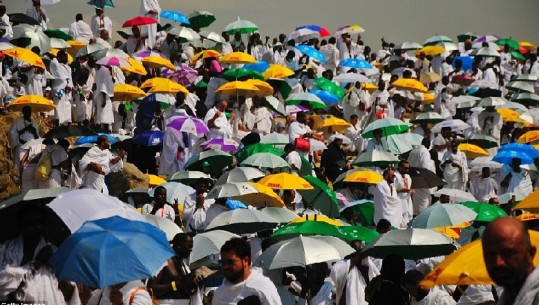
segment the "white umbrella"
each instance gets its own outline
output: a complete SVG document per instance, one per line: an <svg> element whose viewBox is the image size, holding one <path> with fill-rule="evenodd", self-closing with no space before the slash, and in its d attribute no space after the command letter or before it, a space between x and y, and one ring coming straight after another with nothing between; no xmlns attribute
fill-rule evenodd
<svg viewBox="0 0 539 305"><path fill-rule="evenodd" d="M342 73L344 74L340 74L334 78L333 77L333 81L336 81L342 83L353 83L357 82L366 83L371 83L371 80L364 75L363 74L355 73Z"/></svg>
<svg viewBox="0 0 539 305"><path fill-rule="evenodd" d="M256 193L259 193L258 189L257 189L252 185L246 182L237 182L233 183L226 183L214 186L207 194L206 199L226 198Z"/></svg>
<svg viewBox="0 0 539 305"><path fill-rule="evenodd" d="M469 162L472 171L476 171L479 172L481 171L483 167L490 167L488 168L493 169L497 170L504 166L500 163L493 161L492 160L493 156L486 156L482 157L478 157Z"/></svg>
<svg viewBox="0 0 539 305"><path fill-rule="evenodd" d="M313 138L309 138L310 148L310 152L312 152L319 151L327 149L327 146L321 141L317 140Z"/></svg>
<svg viewBox="0 0 539 305"><path fill-rule="evenodd" d="M261 139L260 143L269 144L279 144L284 145L290 143L290 141L288 135L275 132L268 134L261 137Z"/></svg>
<svg viewBox="0 0 539 305"><path fill-rule="evenodd" d="M506 104L509 101L502 97L486 97L488 98L483 98L479 104L477 105L480 107L498 106L502 106Z"/></svg>
<svg viewBox="0 0 539 305"><path fill-rule="evenodd" d="M320 33L317 31L312 30L307 28L302 28L295 30L289 34L286 40L288 41L293 39L297 42L302 42L310 40L308 39L316 38L320 37Z"/></svg>
<svg viewBox="0 0 539 305"><path fill-rule="evenodd" d="M50 38L50 42L51 48L56 49L61 49L70 48L71 46L65 40L56 38Z"/></svg>
<svg viewBox="0 0 539 305"><path fill-rule="evenodd" d="M71 232L74 232L81 227L85 221L106 218L113 216L119 216L131 220L145 221L144 217L135 209L119 200L118 198L106 195L94 189L80 189L60 194L48 205L64 222Z"/></svg>
<svg viewBox="0 0 539 305"><path fill-rule="evenodd" d="M396 50L405 50L403 51L412 50L418 50L422 48L422 47L419 43L413 42L405 42L398 44L393 48Z"/></svg>
<svg viewBox="0 0 539 305"><path fill-rule="evenodd" d="M264 168L276 169L279 168L290 168L287 162L282 158L273 154L269 153L256 153L243 161L240 165L245 166L250 166L263 169Z"/></svg>
<svg viewBox="0 0 539 305"><path fill-rule="evenodd" d="M413 228L427 228L431 229L439 227L453 226L472 221L477 217L477 213L464 205L456 204L442 204L436 203L425 209L412 221L411 226Z"/></svg>
<svg viewBox="0 0 539 305"><path fill-rule="evenodd" d="M3 51L15 48L15 46L9 43L5 42L0 42L0 51Z"/></svg>
<svg viewBox="0 0 539 305"><path fill-rule="evenodd" d="M129 55L120 49L116 49L112 48L113 49L103 49L96 52L95 53L94 55L98 60L104 57L115 57L122 58L126 59L130 57Z"/></svg>
<svg viewBox="0 0 539 305"><path fill-rule="evenodd" d="M477 201L475 197L470 193L457 189L442 188L434 193L434 196L439 197L442 195L446 195L450 197L451 202L458 203L458 202L471 201Z"/></svg>
<svg viewBox="0 0 539 305"><path fill-rule="evenodd" d="M257 30L258 28L255 24L247 20L241 20L238 16L238 20L235 21L227 25L224 29L224 31L231 32L237 32L244 33L253 32Z"/></svg>
<svg viewBox="0 0 539 305"><path fill-rule="evenodd" d="M458 48L456 44L451 42L441 42L435 45L440 46L444 48L446 52L450 52L458 50Z"/></svg>
<svg viewBox="0 0 539 305"><path fill-rule="evenodd" d="M276 98L273 96L267 96L264 98L264 102L265 102L271 106L272 110L276 111L283 115L286 113L285 106L285 105Z"/></svg>
<svg viewBox="0 0 539 305"><path fill-rule="evenodd" d="M475 55L479 56L490 57L499 57L501 56L499 52L488 47L483 47L479 49Z"/></svg>
<svg viewBox="0 0 539 305"><path fill-rule="evenodd" d="M178 234L183 232L176 223L175 224L172 220L155 215L149 214L147 214L143 216L146 221L151 224L155 226L165 233L166 236L168 241L172 241L173 238Z"/></svg>
<svg viewBox="0 0 539 305"><path fill-rule="evenodd" d="M447 127L451 128L452 131L459 132L463 131L471 127L466 123L459 119L450 119L445 121L444 121L437 124L430 130L433 132L441 132L441 128Z"/></svg>
<svg viewBox="0 0 539 305"><path fill-rule="evenodd" d="M397 134L384 137L382 141L385 141L390 152L399 155L407 152L412 150L414 146L420 146L423 140L423 136L415 133L405 133L401 134Z"/></svg>
<svg viewBox="0 0 539 305"><path fill-rule="evenodd" d="M227 231L221 230L212 231L201 233L194 236L193 241L193 248L190 254L189 262L192 263L208 256L220 253L221 248L225 242L233 238L239 237L239 235L234 234Z"/></svg>
<svg viewBox="0 0 539 305"><path fill-rule="evenodd" d="M71 189L64 187L57 187L59 188L38 189L34 189L26 191L18 195L12 197L4 201L0 202L0 211L11 206L20 202L48 198L53 198L63 193L70 191Z"/></svg>
<svg viewBox="0 0 539 305"><path fill-rule="evenodd" d="M297 218L299 216L285 207L266 207L262 209L261 208L261 212L266 214L272 217L278 221L280 223L287 223Z"/></svg>
<svg viewBox="0 0 539 305"><path fill-rule="evenodd" d="M167 191L167 202L174 203L177 199L178 203L184 203L187 197L195 193L195 190L191 187L187 185L181 183L175 182L166 182L160 185L160 186L164 187ZM153 196L155 189L148 192L152 198Z"/></svg>
<svg viewBox="0 0 539 305"><path fill-rule="evenodd" d="M311 103L321 104L325 105L321 99L317 96L311 93L303 92L301 93L294 93L290 94L286 100L287 102L290 101L307 101Z"/></svg>
<svg viewBox="0 0 539 305"><path fill-rule="evenodd" d="M214 42L221 43L226 43L226 40L220 35L214 32L206 31L208 30L202 30L204 31L200 31L199 34L201 37L205 38Z"/></svg>
<svg viewBox="0 0 539 305"><path fill-rule="evenodd" d="M253 265L270 270L291 267L303 267L317 263L339 260L356 251L346 243L338 238L331 236L300 236L277 243L271 246L263 252Z"/></svg>
<svg viewBox="0 0 539 305"><path fill-rule="evenodd" d="M111 48L110 47L104 44L98 43L93 43L95 44L90 44L86 46L85 46L78 51L75 57L79 57L94 53L101 50L107 49Z"/></svg>
<svg viewBox="0 0 539 305"><path fill-rule="evenodd" d="M522 81L529 82L533 83L539 80L539 77L535 75L527 74L521 74L513 78L514 81Z"/></svg>
<svg viewBox="0 0 539 305"><path fill-rule="evenodd" d="M189 41L199 40L200 39L200 35L193 30L189 28L185 27L176 26L171 28L167 31L168 34L179 37L183 38Z"/></svg>
<svg viewBox="0 0 539 305"><path fill-rule="evenodd" d="M506 88L510 90L514 91L517 93L522 93L520 92L527 93L534 93L535 91L534 84L530 82L524 81L511 81L505 85Z"/></svg>
<svg viewBox="0 0 539 305"><path fill-rule="evenodd" d="M251 180L264 177L266 175L261 171L252 167L238 167L226 172L220 176L215 185L219 185L227 183L243 182L247 182Z"/></svg>
<svg viewBox="0 0 539 305"><path fill-rule="evenodd" d="M522 113L523 112L528 112L528 108L525 106L519 103L515 102L506 102L506 103L500 106L495 107L498 108L507 108L515 110Z"/></svg>
<svg viewBox="0 0 539 305"><path fill-rule="evenodd" d="M470 108L474 107L477 102L481 100L481 98L473 96L464 95L460 95L462 96L455 97L451 99L451 102L457 105L457 108Z"/></svg>
<svg viewBox="0 0 539 305"><path fill-rule="evenodd" d="M172 176L170 176L168 180L172 182L178 182L182 183L182 181L185 182L194 182L199 179L205 179L212 180L211 176L207 174L200 171L182 171L174 173Z"/></svg>
<svg viewBox="0 0 539 305"><path fill-rule="evenodd" d="M392 163L398 163L400 160L396 156L391 153L383 151L377 150L376 149L371 151L362 153L359 156L353 163L353 165L370 167L371 166L380 166L384 167Z"/></svg>
<svg viewBox="0 0 539 305"><path fill-rule="evenodd" d="M30 43L27 48L31 49L36 46L39 47L41 54L48 52L51 48L51 44L50 39L42 30L40 26L31 25L25 24L20 24L13 27L13 39L26 38L30 39Z"/></svg>
<svg viewBox="0 0 539 305"><path fill-rule="evenodd" d="M215 229L220 229L239 234L250 233L254 233L265 230L272 229L278 224L278 221L272 217L258 210L252 209L240 209L242 208L224 212L217 216L210 222L206 228L207 231Z"/></svg>

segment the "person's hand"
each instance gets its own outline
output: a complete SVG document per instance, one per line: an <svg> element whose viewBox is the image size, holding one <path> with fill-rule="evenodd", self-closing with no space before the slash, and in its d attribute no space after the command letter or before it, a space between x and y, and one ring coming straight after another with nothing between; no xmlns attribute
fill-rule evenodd
<svg viewBox="0 0 539 305"><path fill-rule="evenodd" d="M50 259L53 253L52 246L48 245L43 248L40 251L36 257L34 261L34 266L36 270L40 269L43 266L48 265Z"/></svg>
<svg viewBox="0 0 539 305"><path fill-rule="evenodd" d="M452 162L452 166L457 168L461 168L461 167L458 163Z"/></svg>

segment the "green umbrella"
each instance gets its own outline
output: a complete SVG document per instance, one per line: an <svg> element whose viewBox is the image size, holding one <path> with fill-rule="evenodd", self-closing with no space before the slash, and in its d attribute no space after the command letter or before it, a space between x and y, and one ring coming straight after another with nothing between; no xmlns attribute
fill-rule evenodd
<svg viewBox="0 0 539 305"><path fill-rule="evenodd" d="M382 136L386 136L403 133L409 130L409 124L397 119L389 118L381 119L375 121L367 126L363 132L362 135L363 138L374 138L373 132L376 130L382 130Z"/></svg>
<svg viewBox="0 0 539 305"><path fill-rule="evenodd" d="M310 103L309 104L314 108L319 109L324 109L326 106L322 100L317 96L311 93L304 92L298 93L290 94L286 100L287 101L285 101L287 105L298 105L305 101Z"/></svg>
<svg viewBox="0 0 539 305"><path fill-rule="evenodd" d="M496 41L495 42L496 44L500 46L504 46L507 44L511 49L515 50L519 50L520 48L519 43L516 41L510 38L504 38Z"/></svg>
<svg viewBox="0 0 539 305"><path fill-rule="evenodd" d="M290 223L280 228L274 232L271 236L274 237L278 237L278 239L285 239L295 237L299 235L314 235L331 236L339 238L346 240L347 234L344 232L338 230L338 227L327 223L323 221L307 220L307 221L295 223Z"/></svg>
<svg viewBox="0 0 539 305"><path fill-rule="evenodd" d="M348 242L351 242L357 240L363 241L367 243L371 242L380 236L378 232L372 229L366 228L362 226L342 226L340 227L336 227L338 231L339 231L344 235L344 239Z"/></svg>
<svg viewBox="0 0 539 305"><path fill-rule="evenodd" d="M523 61L527 59L520 53L520 52L516 50L512 50L511 52L510 50L510 53L513 59L523 60Z"/></svg>
<svg viewBox="0 0 539 305"><path fill-rule="evenodd" d="M266 96L262 101L262 105L267 107L271 110L277 113L281 116L286 116L286 113L284 104L279 101L278 99L273 96Z"/></svg>
<svg viewBox="0 0 539 305"><path fill-rule="evenodd" d="M353 165L361 166L366 167L386 167L392 164L397 164L400 160L392 154L388 152L377 150L376 149L372 151L360 154L358 158L353 162Z"/></svg>
<svg viewBox="0 0 539 305"><path fill-rule="evenodd" d="M445 120L441 115L435 112L423 112L425 113L421 113L414 118L410 120L410 123L418 124L423 122L426 123L435 124L441 122Z"/></svg>
<svg viewBox="0 0 539 305"><path fill-rule="evenodd" d="M458 40L458 42L464 42L469 39L472 40L473 40L479 37L480 36L472 32L466 32L468 33L461 34L457 36Z"/></svg>
<svg viewBox="0 0 539 305"><path fill-rule="evenodd" d="M197 88L207 88L208 84L204 81L202 80L198 82L195 86Z"/></svg>
<svg viewBox="0 0 539 305"><path fill-rule="evenodd" d="M345 90L333 82L329 80L324 77L320 77L315 80L316 85L321 89L331 93L337 97L341 100L344 98L345 94Z"/></svg>
<svg viewBox="0 0 539 305"><path fill-rule="evenodd" d="M186 26L193 28L198 28L198 29L207 27L213 23L216 19L214 15L212 13L205 11L196 11L188 15L188 17L190 24Z"/></svg>
<svg viewBox="0 0 539 305"><path fill-rule="evenodd" d="M264 80L264 78L261 73L258 72L254 70L245 68L236 68L234 69L230 69L223 73L223 78L227 79L225 80L233 81L244 78L255 79Z"/></svg>
<svg viewBox="0 0 539 305"><path fill-rule="evenodd" d="M189 170L200 170L205 162L209 163L210 172L214 174L220 174L224 168L232 164L234 157L228 153L218 150L206 150L192 156L185 164L184 169Z"/></svg>
<svg viewBox="0 0 539 305"><path fill-rule="evenodd" d="M53 38L58 38L66 41L71 40L74 38L61 30L59 29L48 29L43 31L48 37Z"/></svg>
<svg viewBox="0 0 539 305"><path fill-rule="evenodd" d="M299 193L303 198L309 208L314 209L319 211L323 214L331 218L335 218L339 216L339 209L336 195L334 191L328 186L328 184L313 176L308 175L302 177L309 182L314 188L313 190L298 190Z"/></svg>
<svg viewBox="0 0 539 305"><path fill-rule="evenodd" d="M345 207L340 209L341 214L344 210L349 208L352 209L354 214L358 214L360 217L360 221L359 221L362 226L370 227L375 226L373 219L374 219L374 202L369 200L362 199L360 200L352 201Z"/></svg>
<svg viewBox="0 0 539 305"><path fill-rule="evenodd" d="M465 138L462 142L463 143L467 143L471 144L476 145L485 149L494 148L494 147L498 147L498 141L494 138L490 136L481 134L475 134L473 135Z"/></svg>
<svg viewBox="0 0 539 305"><path fill-rule="evenodd" d="M270 153L280 157L284 156L286 153L283 151L274 147L274 146L270 144L256 143L257 144L252 144L244 147L237 152L236 155L238 162L240 163L242 162L249 157L257 153Z"/></svg>
<svg viewBox="0 0 539 305"><path fill-rule="evenodd" d="M280 92L283 98L287 99L290 94L292 90L291 86L283 79L267 79L266 82L270 84L274 89L276 91Z"/></svg>
<svg viewBox="0 0 539 305"><path fill-rule="evenodd" d="M302 177L309 175L312 175L312 172L313 168L311 162L310 162L306 159L304 157L300 157L302 162L301 167L299 170L299 175Z"/></svg>
<svg viewBox="0 0 539 305"><path fill-rule="evenodd" d="M467 201L459 203L465 206L477 213L477 217L476 217L475 221L490 222L500 217L508 217L507 213L497 206L482 202Z"/></svg>

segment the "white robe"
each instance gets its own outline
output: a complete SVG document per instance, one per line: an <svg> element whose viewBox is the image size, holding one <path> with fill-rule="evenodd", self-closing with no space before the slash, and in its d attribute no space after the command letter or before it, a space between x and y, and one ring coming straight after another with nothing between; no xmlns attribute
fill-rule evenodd
<svg viewBox="0 0 539 305"><path fill-rule="evenodd" d="M55 118L58 119L60 124L68 122L72 122L71 113L72 115L71 92L67 94L66 90L68 87L71 88L73 83L72 81L71 68L66 64L59 63L57 59L55 58L51 60L50 67L50 72L54 79L52 84L53 94L53 99L57 107L55 111Z"/></svg>
<svg viewBox="0 0 539 305"><path fill-rule="evenodd" d="M157 0L142 0L140 8L140 15L148 17L155 19L159 23L160 21L160 16L161 9ZM153 24L145 26L141 27L141 33L147 33L148 37L148 44L150 48L153 48L156 42L157 28L157 24ZM156 10L158 14L153 14L147 13L151 10Z"/></svg>
<svg viewBox="0 0 539 305"><path fill-rule="evenodd" d="M13 33L12 26L9 20L9 17L6 12L0 19L5 25L0 26L0 29L4 29L6 32L3 36L9 39L10 39L13 37Z"/></svg>
<svg viewBox="0 0 539 305"><path fill-rule="evenodd" d="M512 176L507 187L500 192L500 194L516 192L520 193L526 196L532 192L533 188L530 175L528 171L521 168L519 173L513 171L507 166L503 166L500 174L500 178L502 181L511 172Z"/></svg>
<svg viewBox="0 0 539 305"><path fill-rule="evenodd" d="M385 219L389 221L393 226L398 227L402 226L403 213L403 209L401 201L398 197L394 186L390 186L387 181L383 180L373 188L375 208L374 215L374 223L378 223L381 219Z"/></svg>
<svg viewBox="0 0 539 305"><path fill-rule="evenodd" d="M178 133L173 128L166 128L164 133L163 144L163 148L161 152L160 159L159 174L167 175L168 176L173 174L179 171L183 168L183 159L178 159L178 150L179 148L183 149L183 141L179 140L177 135Z"/></svg>
<svg viewBox="0 0 539 305"><path fill-rule="evenodd" d="M83 20L79 20L79 21L74 22L70 25L69 32L69 33L73 38L75 40L81 41L85 43L89 43L89 40L93 38L93 35L91 27L85 22Z"/></svg>
<svg viewBox="0 0 539 305"><path fill-rule="evenodd" d="M412 197L409 193L401 192L397 194L398 198L400 199L403 207L403 217L402 226L406 226L413 217L414 213L413 212ZM396 171L395 170L395 186L397 191L405 188L412 189L412 180L409 174L402 175L400 172Z"/></svg>
<svg viewBox="0 0 539 305"><path fill-rule="evenodd" d="M209 129L209 133L207 134L208 140L216 138L232 138L233 132L232 126L229 121L223 112L219 117L214 120L214 127ZM214 107L208 111L203 121L207 124L215 115L218 110Z"/></svg>
<svg viewBox="0 0 539 305"><path fill-rule="evenodd" d="M33 134L28 131L22 132L19 136L19 131L21 131L31 124L34 127L39 138L39 127L35 122L27 121L21 117L13 121L8 132L8 141L9 145L13 150L13 162L16 172L20 172L20 145L22 145L22 142L27 142L35 138Z"/></svg>
<svg viewBox="0 0 539 305"><path fill-rule="evenodd" d="M111 170L110 165L110 161L113 157L108 149L102 150L99 147L95 146L93 148L89 149L79 162L79 169L82 174L82 183L83 187L87 188L91 188L100 191L108 193L105 183L104 179L104 175L95 172L87 169L88 165L92 162L100 164L102 167L102 171L106 176Z"/></svg>
<svg viewBox="0 0 539 305"><path fill-rule="evenodd" d="M96 73L96 69L91 69L87 82L80 88L82 90L83 96L77 93L74 94L74 100L76 107L75 106L74 117L76 122L81 122L85 120L90 120L94 112L94 106L93 99L88 98L92 90L92 87L95 81Z"/></svg>
<svg viewBox="0 0 539 305"><path fill-rule="evenodd" d="M446 188L458 189L464 191L468 180L468 176L469 170L467 164L467 160L466 156L462 151L458 151L454 154L451 150L447 150L444 154L441 160L441 165L446 161L450 160L461 166L459 167L453 167L451 163L448 164L443 167L442 166L444 178L447 184L445 187Z"/></svg>
<svg viewBox="0 0 539 305"><path fill-rule="evenodd" d="M265 107L260 107L255 109L254 114L256 127L252 129L254 130L252 131L259 133L261 136L269 134L271 132L272 122L272 115L270 111Z"/></svg>
<svg viewBox="0 0 539 305"><path fill-rule="evenodd" d="M100 32L104 29L108 31L111 36L112 34L112 22L108 16L103 16L103 21L101 21L99 16L95 15L92 17L91 26L91 30L93 34L94 37L96 38L100 37Z"/></svg>
<svg viewBox="0 0 539 305"><path fill-rule="evenodd" d="M365 148L367 141L362 137L361 133L362 131L359 122L357 124L347 128L344 134L346 136L351 140L352 144L350 147L350 151L355 152L362 152Z"/></svg>
<svg viewBox="0 0 539 305"><path fill-rule="evenodd" d="M496 197L498 187L497 183L491 176L486 178L477 178L471 181L470 186L470 192L478 201L483 202L488 202L490 198Z"/></svg>
<svg viewBox="0 0 539 305"><path fill-rule="evenodd" d="M365 293L366 283L359 269L355 267L350 268L351 260L343 260L334 264L331 270L330 276L335 284L336 298L335 304L339 304L342 297L346 298L345 304L350 305L365 305L369 304L365 300Z"/></svg>
<svg viewBox="0 0 539 305"><path fill-rule="evenodd" d="M426 147L422 145L414 148L409 154L408 161L412 167L416 167L428 169L434 173L436 172L436 170L434 162L431 158L430 153ZM426 208L430 206L432 198L430 190L427 188L423 188L419 189L416 189L412 196L412 200L414 211L414 215L418 215Z"/></svg>
<svg viewBox="0 0 539 305"><path fill-rule="evenodd" d="M96 108L95 124L112 124L114 120L111 98L115 95L113 89L114 85L111 74L107 67L103 66L97 71L96 80L96 88L94 95L94 104ZM105 93L105 107L102 107L103 99L103 94L101 93Z"/></svg>
<svg viewBox="0 0 539 305"><path fill-rule="evenodd" d="M60 187L62 186L62 174L60 168L53 168L61 165L59 164L68 159L67 152L61 146L57 145L48 145L43 152L41 156L40 163L46 156L51 155L51 163L52 169L50 175L47 180L43 181L38 181L39 189L44 189Z"/></svg>

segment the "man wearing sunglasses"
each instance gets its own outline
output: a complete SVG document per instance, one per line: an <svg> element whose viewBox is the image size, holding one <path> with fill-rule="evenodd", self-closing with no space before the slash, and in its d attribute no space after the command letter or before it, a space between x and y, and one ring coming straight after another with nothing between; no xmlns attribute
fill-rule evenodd
<svg viewBox="0 0 539 305"><path fill-rule="evenodd" d="M262 270L250 267L251 261L251 251L250 246L246 240L239 238L234 238L229 240L222 246L220 254L221 256L220 264L222 273L225 278L222 285L217 288L214 295L212 305L230 305L234 304L245 305L281 305L281 300L275 286L271 280L262 274Z"/></svg>

